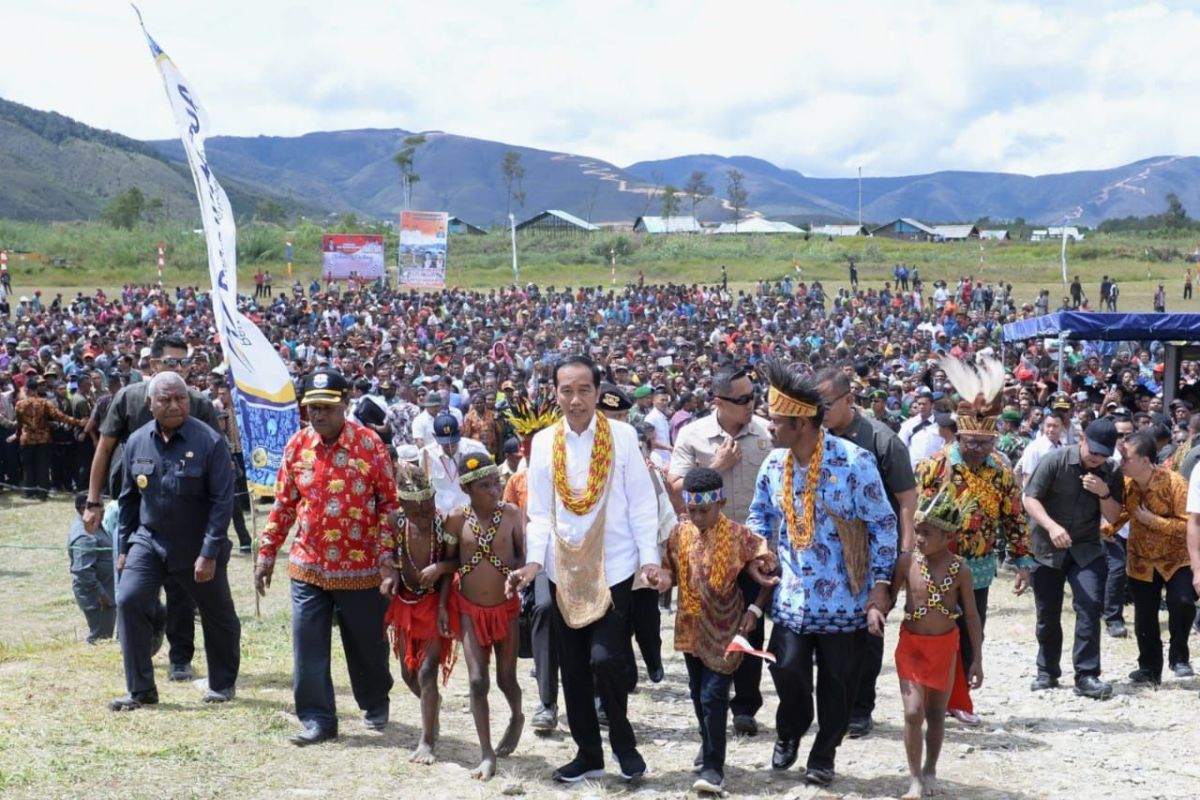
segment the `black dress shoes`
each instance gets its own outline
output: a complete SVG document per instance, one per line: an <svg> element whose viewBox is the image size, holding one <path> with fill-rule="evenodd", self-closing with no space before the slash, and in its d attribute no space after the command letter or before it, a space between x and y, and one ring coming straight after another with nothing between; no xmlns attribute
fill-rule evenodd
<svg viewBox="0 0 1200 800"><path fill-rule="evenodd" d="M289 742L300 747L315 745L330 740L336 739L338 735L336 729L323 728L315 723L310 723L305 725L303 730L289 737Z"/></svg>
<svg viewBox="0 0 1200 800"><path fill-rule="evenodd" d="M1094 676L1085 676L1076 680L1074 692L1077 695L1097 700L1106 700L1110 698L1112 694L1112 689L1111 684L1103 682L1098 678Z"/></svg>
<svg viewBox="0 0 1200 800"><path fill-rule="evenodd" d="M1045 674L1039 674L1031 683L1030 690L1034 692L1044 691L1058 687L1058 679Z"/></svg>
<svg viewBox="0 0 1200 800"><path fill-rule="evenodd" d="M757 722L753 716L744 714L738 714L733 717L733 727L736 734L748 736L756 736L759 730Z"/></svg>
<svg viewBox="0 0 1200 800"><path fill-rule="evenodd" d="M772 768L778 770L787 770L796 762L798 754L799 739L778 739L774 746L772 756Z"/></svg>
<svg viewBox="0 0 1200 800"><path fill-rule="evenodd" d="M1154 675L1148 670L1143 668L1139 668L1130 673L1128 677L1131 683L1137 685L1146 685L1159 686L1162 679Z"/></svg>
<svg viewBox="0 0 1200 800"><path fill-rule="evenodd" d="M159 700L156 689L148 692L141 692L133 693L111 701L109 706L110 710L119 712L126 711L131 711L139 709L146 705L153 705L158 704Z"/></svg>
<svg viewBox="0 0 1200 800"><path fill-rule="evenodd" d="M804 779L806 784L824 787L831 784L835 776L834 769L816 768L810 767L805 770Z"/></svg>

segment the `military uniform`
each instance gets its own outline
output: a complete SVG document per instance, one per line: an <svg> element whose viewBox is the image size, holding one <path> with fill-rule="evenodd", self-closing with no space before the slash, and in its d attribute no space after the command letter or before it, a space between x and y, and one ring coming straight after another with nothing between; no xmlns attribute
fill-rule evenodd
<svg viewBox="0 0 1200 800"><path fill-rule="evenodd" d="M121 470L128 476L119 498L119 551L127 557L118 592L118 620L127 687L132 698L154 693L155 685L151 660L153 633L159 612L158 594L165 580L172 578L199 609L204 633L210 691L232 692L238 675L240 656L240 626L227 581L227 566L231 548L227 535L233 503L234 477L231 456L223 438L209 426L189 417L167 440L153 421L133 432L125 446ZM216 560L214 579L203 583L194 582L194 566L199 557Z"/></svg>

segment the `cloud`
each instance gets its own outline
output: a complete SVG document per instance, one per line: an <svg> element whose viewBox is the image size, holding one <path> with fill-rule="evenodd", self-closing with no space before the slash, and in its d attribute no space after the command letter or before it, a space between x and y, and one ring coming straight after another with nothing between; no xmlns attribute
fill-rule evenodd
<svg viewBox="0 0 1200 800"><path fill-rule="evenodd" d="M811 175L898 175L951 168L1033 173L1107 167L1165 153L1194 153L1200 74L1187 68L1200 35L1200 12L1188 4L1108 2L862 2L852 6L771 1L737 4L707 0L647 4L626 0L597 3L514 0L508 3L327 2L251 3L244 0L146 0L141 6L149 29L198 89L219 133L282 135L357 127L432 129L593 156L620 164L697 152L755 155ZM160 84L131 11L122 1L47 0L5 12L6 44L0 96L144 139L174 135Z"/></svg>

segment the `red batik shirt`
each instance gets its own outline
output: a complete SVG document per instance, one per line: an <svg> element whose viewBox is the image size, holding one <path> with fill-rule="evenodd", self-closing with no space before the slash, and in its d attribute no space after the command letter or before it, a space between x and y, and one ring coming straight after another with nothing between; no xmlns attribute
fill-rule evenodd
<svg viewBox="0 0 1200 800"><path fill-rule="evenodd" d="M333 445L325 445L320 435L309 426L295 434L286 446L275 489L275 503L263 532L259 563L272 563L293 525L298 522L297 533L290 550L288 576L331 591L378 588L380 555L393 552L396 540L387 520L398 508L392 467L386 448L375 432L347 419L341 434Z"/></svg>

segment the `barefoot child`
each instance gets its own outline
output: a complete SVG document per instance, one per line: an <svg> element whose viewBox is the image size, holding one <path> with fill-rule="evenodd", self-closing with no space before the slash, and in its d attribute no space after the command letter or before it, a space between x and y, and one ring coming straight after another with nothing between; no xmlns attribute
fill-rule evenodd
<svg viewBox="0 0 1200 800"><path fill-rule="evenodd" d="M906 593L905 613L895 657L905 715L904 743L912 782L902 800L913 800L938 793L936 767L944 736L944 723L960 657L959 634L956 622L960 606L976 656L967 677L972 689L982 685L982 631L975 602L970 570L965 568L963 559L949 552L947 543L956 536L966 510L960 508L945 491L932 498L914 515L916 551L899 555L891 587L892 604L902 587ZM868 628L875 635L882 635L885 611L873 605L868 607ZM922 723L925 727L925 761L922 767Z"/></svg>
<svg viewBox="0 0 1200 800"><path fill-rule="evenodd" d="M391 605L386 617L396 657L401 660L402 679L421 703L422 735L409 761L421 764L433 764L439 722L440 698L437 677L439 664L444 684L448 680L454 665L454 641L440 634L450 628L439 598L439 584L449 581L457 565L456 547L444 541L445 518L436 511L434 491L426 475L417 468L403 464L398 474L398 491L402 513L392 527L398 532L395 565L382 567L381 593L391 597Z"/></svg>
<svg viewBox="0 0 1200 800"><path fill-rule="evenodd" d="M521 709L521 694L516 674L519 643L518 621L520 598L505 599L505 586L512 568L524 562L524 537L523 514L517 507L502 502L498 468L489 455L473 452L460 455L457 463L460 484L471 502L451 513L445 527L448 540L457 543L461 565L452 586L442 590L452 626L459 628L469 675L471 706L483 757L471 776L485 781L495 776L496 758L510 755L516 748L525 722ZM496 750L492 750L488 701L490 652L496 650L496 681L510 706L510 722Z"/></svg>
<svg viewBox="0 0 1200 800"><path fill-rule="evenodd" d="M757 622L775 579L766 579L763 574L773 572L776 565L764 539L726 517L722 511L726 503L721 474L708 468L694 468L685 475L682 498L690 519L676 525L667 542L663 576L653 588L666 592L674 582L680 587L675 626L675 649L683 652L689 678L690 693L699 726L702 745L696 764L699 776L693 787L693 791L720 794L723 788L729 694L733 675L743 659L741 652L725 652L736 634L745 635ZM739 575L746 567L755 580L766 581L755 603L746 609L738 581Z"/></svg>

